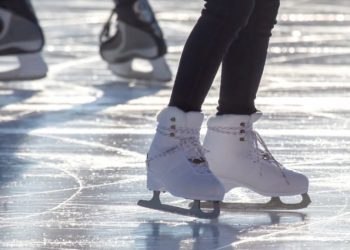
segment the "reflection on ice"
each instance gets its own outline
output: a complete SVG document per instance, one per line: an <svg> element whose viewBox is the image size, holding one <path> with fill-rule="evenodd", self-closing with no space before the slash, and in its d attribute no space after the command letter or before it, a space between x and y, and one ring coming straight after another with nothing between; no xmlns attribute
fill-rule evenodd
<svg viewBox="0 0 350 250"><path fill-rule="evenodd" d="M287 224L296 226L300 226L306 218L306 214L291 212L262 212L253 214L247 213L240 214L235 212L236 221L247 221L242 224L235 224L233 220L226 221L221 219L208 222L197 221L185 222L159 221L149 221L145 223L141 223L135 232L136 238L134 247L138 249L140 248L149 250L174 249L199 249L203 250L210 249L232 249L240 245L249 244L249 240L244 240L246 233L255 230L257 231L262 230L268 226L278 225L282 227ZM254 225L247 223L254 216ZM138 236L145 235L145 238Z"/></svg>

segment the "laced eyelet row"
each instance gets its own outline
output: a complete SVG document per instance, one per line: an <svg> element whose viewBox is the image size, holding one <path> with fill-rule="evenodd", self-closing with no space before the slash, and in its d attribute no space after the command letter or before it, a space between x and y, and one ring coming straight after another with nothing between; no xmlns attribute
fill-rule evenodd
<svg viewBox="0 0 350 250"><path fill-rule="evenodd" d="M205 150L202 146L199 139L200 135L200 129L195 128L181 127L176 125L176 117L171 117L170 120L171 124L167 127L162 127L158 125L157 129L157 133L166 136L176 139L180 142L178 145L172 149L147 159L148 162L159 158L164 157L171 153L175 152L178 150L183 150L186 152L191 152L190 155L193 154L193 155L189 157L189 161L195 164L192 166L201 167L205 165L207 168L207 162L205 158ZM195 159L200 159L200 162L197 164L191 160Z"/></svg>
<svg viewBox="0 0 350 250"><path fill-rule="evenodd" d="M175 117L171 117L170 120L172 123L172 125L170 127L170 137L175 137L176 135L176 126L175 121L176 123L176 119Z"/></svg>
<svg viewBox="0 0 350 250"><path fill-rule="evenodd" d="M262 161L269 162L279 168L287 184L290 184L286 176L285 177L284 169L283 165L276 160L271 153L268 148L266 144L260 135L252 128L252 124L243 122L241 122L238 127L213 127L209 126L208 129L222 134L233 135L238 136L238 140L242 142L246 141L250 141L253 143L253 147L250 148L249 154L253 157L253 161L256 163ZM258 148L260 143L263 149Z"/></svg>
<svg viewBox="0 0 350 250"><path fill-rule="evenodd" d="M246 141L245 136L246 136L245 131L245 129L246 123L242 122L240 124L240 137L239 139L241 142Z"/></svg>

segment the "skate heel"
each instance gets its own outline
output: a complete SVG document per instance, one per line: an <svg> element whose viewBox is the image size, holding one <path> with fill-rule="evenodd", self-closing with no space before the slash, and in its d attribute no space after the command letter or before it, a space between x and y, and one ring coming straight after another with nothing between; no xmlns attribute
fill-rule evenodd
<svg viewBox="0 0 350 250"><path fill-rule="evenodd" d="M172 77L172 74L168 64L167 63L164 57L160 57L160 58L155 59L150 62L152 66L153 70L153 78L158 81L165 82L171 81Z"/></svg>
<svg viewBox="0 0 350 250"><path fill-rule="evenodd" d="M17 67L6 71L0 71L0 78L2 81L19 80L31 80L38 79L42 78L46 76L48 70L47 66L40 53L41 52L35 53L29 53L18 55L18 60Z"/></svg>
<svg viewBox="0 0 350 250"><path fill-rule="evenodd" d="M20 65L20 69L18 72L18 77L20 78L35 79L42 78L46 76L48 70L47 66L40 53L31 53L29 54L24 54L19 56L18 58Z"/></svg>
<svg viewBox="0 0 350 250"><path fill-rule="evenodd" d="M135 58L131 60L124 62L110 64L108 67L113 73L119 76L126 78L130 78L146 80L162 82L166 82L171 81L172 77L171 71L164 57L162 57L152 60L139 58Z"/></svg>
<svg viewBox="0 0 350 250"><path fill-rule="evenodd" d="M147 173L147 188L152 191L159 191L163 192L166 191L164 186L162 182L158 179L160 178L156 178L152 172L148 170Z"/></svg>

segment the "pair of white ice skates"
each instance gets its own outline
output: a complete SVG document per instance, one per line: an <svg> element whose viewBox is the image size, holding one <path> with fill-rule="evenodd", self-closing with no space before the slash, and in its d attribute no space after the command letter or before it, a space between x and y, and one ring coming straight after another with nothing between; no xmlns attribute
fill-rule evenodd
<svg viewBox="0 0 350 250"><path fill-rule="evenodd" d="M38 79L46 76L48 69L41 55L41 51L44 44L44 39L42 31L39 25L32 20L30 20L8 10L0 7L0 55L3 59L5 56L5 62L2 61L1 68L5 67L0 73L0 80L6 81L9 80L17 80ZM13 57L18 58L17 62L13 60Z"/></svg>
<svg viewBox="0 0 350 250"><path fill-rule="evenodd" d="M147 159L147 188L155 192L151 201L139 201L139 205L149 208L202 218L214 218L218 216L221 208L260 209L296 209L303 208L309 205L310 201L308 194L308 181L307 177L299 173L284 168L271 154L259 134L253 130L253 124L261 117L261 113L256 113L252 115L224 115L211 117L208 122L208 131L204 141L204 148L200 142L200 130L203 119L203 114L198 112L190 112L186 113L174 107L168 107L159 113L157 118L158 122L157 132L150 148ZM237 187L245 187L261 195L273 197L268 204L258 204L220 203L224 197L225 193ZM159 198L160 192L168 192L175 196L195 200L190 209L180 208L162 204ZM302 202L295 204L285 204L278 197L283 196L293 196L302 195ZM201 211L201 200L213 202L213 210L209 212Z"/></svg>

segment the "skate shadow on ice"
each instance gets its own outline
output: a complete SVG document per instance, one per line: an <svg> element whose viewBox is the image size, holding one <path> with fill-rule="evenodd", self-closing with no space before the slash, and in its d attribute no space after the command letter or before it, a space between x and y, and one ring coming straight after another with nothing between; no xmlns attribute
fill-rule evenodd
<svg viewBox="0 0 350 250"><path fill-rule="evenodd" d="M64 123L75 119L80 120L93 120L97 119L99 115L104 118L106 114L98 114L103 110L120 105L125 104L131 100L147 96L152 96L166 86L151 86L147 83L137 82L133 84L127 81L119 82L105 82L100 85L92 85L91 88L101 90L102 95L92 102L75 105L67 109L59 110L52 110L46 111L46 109L33 111L27 109L25 101L44 91L34 91L26 89L18 89L10 86L2 88L0 84L0 147L1 151L0 166L1 173L6 175L7 164L15 162L18 158L16 155L19 151L26 150L23 145L30 145L33 141L34 136L30 134L33 130L52 126L55 127L65 126ZM5 107L14 104L20 105L14 111L8 110L4 110ZM18 110L23 102L23 110ZM120 118L107 118L112 120Z"/></svg>
<svg viewBox="0 0 350 250"><path fill-rule="evenodd" d="M92 102L74 105L70 108L56 111L49 111L41 110L29 113L23 116L18 119L0 123L0 128L13 127L25 129L29 131L36 128L52 125L56 127L65 122L70 121L76 117L81 118L94 115L107 108L125 104L134 99L148 96L152 96L161 90L170 87L166 85L157 84L153 82L139 81L134 82L124 81L113 82L109 82L99 85L92 85L91 88L102 91L102 95ZM1 104L4 106L9 104L7 103ZM20 93L20 91L16 91L16 93ZM30 96L28 98L34 95L35 93Z"/></svg>
<svg viewBox="0 0 350 250"><path fill-rule="evenodd" d="M15 146L22 142L22 136L17 134L12 131L17 129L17 127L12 125L12 121L16 120L17 113L6 110L2 110L4 109L12 104L22 103L34 96L40 91L36 91L38 90L23 89L15 87L8 83L4 84L0 83L0 150L1 154L0 159L0 187L4 184L11 181L16 179L21 173L23 169L28 167L28 164L22 159L17 158L12 156L15 151L16 151L17 147ZM21 166L22 170L14 167L15 166Z"/></svg>
<svg viewBox="0 0 350 250"><path fill-rule="evenodd" d="M69 151L73 152L81 150L80 145L68 144L63 142L59 143L45 134L33 134L33 130L49 127L57 127L66 128L66 122L77 120L94 121L98 118L111 120L117 124L119 117L111 117L103 110L125 104L130 100L155 94L164 86L151 86L147 83L113 82L115 81L88 86L92 89L98 89L102 94L90 103L77 104L69 108L60 110L33 109L25 103L29 98L34 98L38 95L42 95L45 89L38 91L31 91L24 85L16 84L5 86L6 92L0 103L0 115L4 118L0 120L0 217L9 218L41 213L50 209L72 195L78 189L75 181L59 169L62 163L69 160L64 158L64 152ZM93 138L90 134L77 135L67 132L70 138L80 137L84 140ZM54 193L55 198L45 192L49 190L62 190L68 191ZM5 109L8 105L16 104L14 111ZM57 174L64 179L58 182L54 179ZM54 202L46 203L49 196ZM75 168L80 169L78 164ZM68 125L67 130L72 126ZM44 179L39 176L46 176ZM26 196L32 192L34 194Z"/></svg>
<svg viewBox="0 0 350 250"><path fill-rule="evenodd" d="M0 81L0 109L11 104L25 101L25 100L30 98L35 95L39 91L14 88L9 87L9 86L2 85ZM2 120L0 113L0 124Z"/></svg>
<svg viewBox="0 0 350 250"><path fill-rule="evenodd" d="M151 81L134 80L134 81L121 80L117 81L107 82L102 85L94 85L93 87L97 89L102 90L104 94L101 98L91 105L104 104L107 100L109 105L114 106L118 105L125 104L129 101L139 98L144 97L152 97L157 93L162 90L172 88L168 84Z"/></svg>
<svg viewBox="0 0 350 250"><path fill-rule="evenodd" d="M202 221L181 222L177 221L150 221L140 224L135 233L135 248L139 249L156 250L161 250L165 249L169 250L188 249L200 250L221 249L235 249L234 243L237 243L247 234L258 230L266 232L271 225L276 231L276 226L285 227L289 227L295 224L303 223L307 218L306 214L297 212L277 211L258 211L253 212L241 212L233 213L233 216L225 219L217 219L206 222Z"/></svg>
<svg viewBox="0 0 350 250"><path fill-rule="evenodd" d="M79 146L66 144L61 143L60 147L53 146L59 143L45 134L41 135L32 134L32 130L48 127L58 127L65 128L65 122L77 120L96 120L97 118L114 120L120 117L110 118L102 110L124 104L131 100L142 97L154 95L165 86L151 86L146 83L139 83L135 82L135 86L129 82L123 82L108 82L97 85L91 85L91 88L101 90L102 94L93 101L88 103L78 104L66 109L60 110L49 110L41 109L34 111L26 106L26 100L35 97L38 93L42 94L46 90L36 91L29 90L24 87L19 89L9 86L4 87L6 93L3 93L4 97L0 103L0 115L4 119L0 119L0 196L3 197L0 201L0 205L6 205L7 202L12 202L12 195L24 195L32 189L24 189L29 187L36 191L45 191L45 189L35 190L36 186L40 185L44 188L47 183L25 180L27 174L35 176L38 174L50 176L56 173L63 174L56 169L50 168L51 165L59 166L65 159L49 158L50 154L57 155L64 146L73 152L79 152ZM74 191L68 191L67 198L75 191L75 185L72 181L67 179L63 188L70 188ZM17 105L14 111L4 109L11 104ZM10 211L7 207L1 207L0 213ZM87 137L91 139L90 134L82 134L84 141ZM78 136L73 134L69 134L65 136L73 137ZM30 197L24 202L30 202ZM57 190L63 187L58 186ZM16 208L21 208L20 204ZM118 120L114 121L117 125ZM23 111L21 107L23 103ZM60 199L65 197L57 197ZM37 212L41 212L39 208Z"/></svg>

